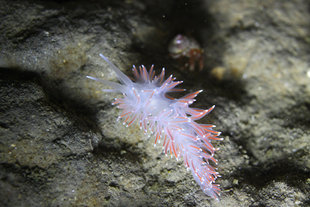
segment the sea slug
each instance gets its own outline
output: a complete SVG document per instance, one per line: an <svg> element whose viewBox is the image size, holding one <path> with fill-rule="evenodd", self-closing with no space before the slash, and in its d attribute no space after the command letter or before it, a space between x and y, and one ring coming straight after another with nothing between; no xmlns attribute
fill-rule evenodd
<svg viewBox="0 0 310 207"><path fill-rule="evenodd" d="M185 91L185 89L174 88L183 81L176 81L171 74L168 79L164 80L165 71L164 67L159 76L155 75L153 64L148 72L143 65L137 69L134 65L132 70L137 82L134 82L122 72L102 54L99 55L107 62L117 75L120 83L113 82L96 78L91 76L86 76L87 78L101 82L112 88L110 89L103 89L104 92L123 93L123 98L116 98L112 104L116 106L123 111L118 118L123 120L123 125L130 126L137 120L141 128L146 133L153 134L155 138L155 145L162 140L163 144L164 152L173 155L178 159L182 157L185 165L192 173L193 177L200 186L204 193L216 199L220 194L219 185L214 183L219 175L215 168L210 165L210 161L217 166L217 161L214 157L214 153L217 149L212 146L211 140L223 140L218 137L220 133L212 129L215 125L205 124L200 124L196 122L214 109L215 105L206 110L188 107L196 100L194 98L203 91L201 90L186 95L181 98L173 98L166 93Z"/></svg>
<svg viewBox="0 0 310 207"><path fill-rule="evenodd" d="M180 61L185 63L184 66L186 67L181 67L181 69L186 69L187 67L190 71L194 71L196 64L199 66L199 71L203 71L202 70L204 66L204 51L200 46L198 42L193 38L180 34L177 35L177 36L173 38L169 44L168 48L169 54L173 59L177 59Z"/></svg>

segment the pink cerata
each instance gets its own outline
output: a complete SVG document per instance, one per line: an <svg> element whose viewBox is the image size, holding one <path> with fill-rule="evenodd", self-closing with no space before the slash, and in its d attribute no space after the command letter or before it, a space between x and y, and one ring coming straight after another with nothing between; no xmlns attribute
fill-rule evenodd
<svg viewBox="0 0 310 207"><path fill-rule="evenodd" d="M185 91L185 89L174 88L183 81L176 81L171 74L168 79L164 80L165 73L165 69L163 68L160 75L156 76L153 64L148 72L143 65L137 69L134 65L132 70L135 77L136 81L134 82L122 72L103 55L99 54L110 66L115 72L120 83L113 82L96 78L91 76L86 76L87 78L101 82L112 88L110 89L102 89L103 92L123 93L123 98L116 98L112 104L116 106L123 111L119 117L127 127L137 121L142 130L146 133L154 135L155 139L155 145L162 141L165 154L169 153L175 156L177 160L182 157L185 165L192 173L193 177L200 186L204 193L216 199L220 194L219 184L215 184L216 179L220 176L214 167L210 165L217 165L217 161L214 157L214 152L219 149L213 147L211 140L223 140L218 137L221 133L211 129L216 126L209 124L200 124L196 122L213 110L215 106L205 110L196 108L188 107L196 100L194 99L202 90L191 93L177 99L167 95L167 93Z"/></svg>

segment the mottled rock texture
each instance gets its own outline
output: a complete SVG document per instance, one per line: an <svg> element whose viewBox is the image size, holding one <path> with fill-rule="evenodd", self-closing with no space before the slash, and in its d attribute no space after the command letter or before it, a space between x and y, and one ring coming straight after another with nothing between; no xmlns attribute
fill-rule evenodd
<svg viewBox="0 0 310 207"><path fill-rule="evenodd" d="M310 199L310 2L305 0L284 1L280 0L254 1L242 0L193 1L177 0L133 1L129 0L101 1L76 1L0 0L0 192L0 206L310 206ZM217 182L221 185L222 193L219 203L204 195L180 161L164 156L160 147L153 148L154 138L149 139L135 126L127 128L115 120L120 112L110 104L115 95L101 92L102 84L84 78L88 75L115 81L115 75L105 62L99 58L98 53L103 53L124 72L129 75L132 64L149 66L154 63L156 68L166 67L167 74L174 74L189 92L202 89L206 92L199 95L195 104L199 108L207 108L215 104L215 110L200 122L216 124L225 141L214 143L220 150L215 155L219 161L218 170L222 176ZM180 69L184 66L169 56L167 49L170 40L179 33L195 38L204 50L204 70L192 72Z"/></svg>

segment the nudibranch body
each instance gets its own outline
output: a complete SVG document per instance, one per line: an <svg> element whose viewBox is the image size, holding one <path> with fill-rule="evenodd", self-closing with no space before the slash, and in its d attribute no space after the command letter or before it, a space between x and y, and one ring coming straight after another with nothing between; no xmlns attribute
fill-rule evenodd
<svg viewBox="0 0 310 207"><path fill-rule="evenodd" d="M175 81L175 78L171 75L165 81L165 69L162 70L159 76L155 76L155 71L153 65L148 72L144 66L137 68L134 65L132 70L136 80L135 83L123 73L102 54L99 55L107 62L117 75L119 83L103 80L89 76L87 78L101 82L112 88L101 90L107 92L119 93L123 94L123 98L116 98L113 104L123 111L119 117L127 127L137 122L144 132L155 135L155 144L162 141L165 154L169 153L178 159L183 158L184 164L191 172L195 180L200 186L204 193L216 199L217 199L220 193L219 185L214 183L219 175L215 168L211 165L217 165L217 160L213 157L216 150L211 143L212 140L223 140L219 136L221 132L213 131L214 125L208 124L199 124L196 121L202 118L214 109L214 106L206 110L188 107L195 101L195 97L203 91L201 90L191 93L177 99L167 95L167 93L174 92L185 91L174 87L182 83L182 81Z"/></svg>

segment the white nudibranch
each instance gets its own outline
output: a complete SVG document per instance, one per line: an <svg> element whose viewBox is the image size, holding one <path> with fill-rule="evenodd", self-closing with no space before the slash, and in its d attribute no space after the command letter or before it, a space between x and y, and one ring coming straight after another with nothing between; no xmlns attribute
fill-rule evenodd
<svg viewBox="0 0 310 207"><path fill-rule="evenodd" d="M205 194L217 199L220 194L219 184L215 184L217 177L221 177L212 165L217 165L217 161L214 157L214 153L217 149L212 146L211 140L223 140L218 137L220 133L212 129L216 125L208 124L199 124L196 121L202 118L213 110L215 105L206 110L188 107L196 100L194 99L202 90L191 93L177 99L167 95L168 92L178 92L185 91L185 89L174 88L184 81L174 81L175 79L172 75L164 81L165 71L164 67L158 76L155 75L153 64L148 72L143 65L137 68L134 65L132 71L136 81L134 82L123 73L103 55L99 54L110 66L116 74L120 83L103 80L90 76L85 77L102 83L112 88L110 89L103 89L102 92L118 93L123 94L123 98L116 98L112 104L117 106L122 111L118 118L123 120L124 125L127 127L137 121L141 129L150 136L152 134L155 138L155 145L163 139L163 149L167 156L168 153L175 156L177 160L182 157L186 168L191 171L194 178ZM213 163L211 166L210 161Z"/></svg>

